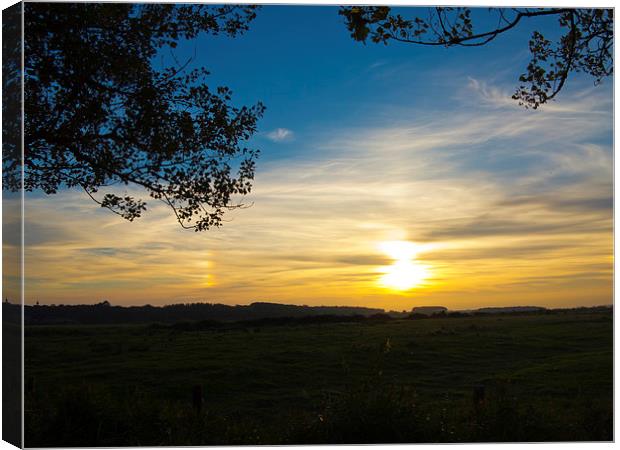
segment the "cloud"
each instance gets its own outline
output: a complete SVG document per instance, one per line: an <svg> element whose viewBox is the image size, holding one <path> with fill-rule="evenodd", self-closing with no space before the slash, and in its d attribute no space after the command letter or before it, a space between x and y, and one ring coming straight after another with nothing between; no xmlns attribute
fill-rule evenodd
<svg viewBox="0 0 620 450"><path fill-rule="evenodd" d="M477 101L489 107L498 108L506 107L513 108L523 108L517 104L519 103L511 99L512 93L507 90L500 89L499 87L488 84L487 82L470 77L468 77L468 83L467 85L469 93L473 93Z"/></svg>
<svg viewBox="0 0 620 450"><path fill-rule="evenodd" d="M272 131L266 134L267 138L275 142L279 142L288 141L293 139L294 135L293 131L285 128L277 128Z"/></svg>
<svg viewBox="0 0 620 450"><path fill-rule="evenodd" d="M384 66L389 63L388 62L384 60L380 60L373 63L368 67L371 70L376 69Z"/></svg>
<svg viewBox="0 0 620 450"><path fill-rule="evenodd" d="M438 227L422 236L428 240L452 240L503 236L546 235L571 234L601 232L611 233L613 228L610 221L596 222L589 220L547 220L536 223L526 220L493 217L486 214L470 221L465 221L443 227Z"/></svg>
<svg viewBox="0 0 620 450"><path fill-rule="evenodd" d="M597 86L590 86L569 94L565 88L558 100L553 99L541 107L538 112L543 114L558 113L580 113L587 109L589 114L608 114L613 105L613 95L601 95L601 89ZM467 77L467 85L465 91L458 96L460 100L471 104L476 103L492 109L506 108L508 109L523 110L523 106L519 105L518 101L513 100L514 87L510 89L494 85L484 80L480 80L472 77Z"/></svg>
<svg viewBox="0 0 620 450"><path fill-rule="evenodd" d="M523 206L529 209L535 208L544 209L548 211L557 211L561 210L570 211L583 215L593 212L601 212L608 216L610 215L613 207L613 196L609 195L594 197L578 197L572 198L568 196L564 198L555 196L533 196L522 196L506 199L501 202L501 206Z"/></svg>

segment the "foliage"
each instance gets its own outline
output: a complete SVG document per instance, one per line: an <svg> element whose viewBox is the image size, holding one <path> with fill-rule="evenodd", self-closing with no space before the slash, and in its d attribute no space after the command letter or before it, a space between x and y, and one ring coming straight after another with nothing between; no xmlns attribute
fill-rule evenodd
<svg viewBox="0 0 620 450"><path fill-rule="evenodd" d="M377 372L366 380L353 379L344 392L337 395L327 396L320 412L304 431L294 438L293 442L307 442L325 444L379 443L432 442L441 441L439 421L430 422L429 405L419 399L412 387L386 383L381 372Z"/></svg>
<svg viewBox="0 0 620 450"><path fill-rule="evenodd" d="M21 3L3 10L2 15L2 104L2 142L3 176L6 189L6 180L16 180L15 189L19 188L19 179L21 175L21 168L19 163L21 158L21 123L22 110L21 106L22 70L21 64L22 60L21 30Z"/></svg>
<svg viewBox="0 0 620 450"><path fill-rule="evenodd" d="M408 19L395 12L388 6L345 6L340 9L340 13L345 19L347 27L355 40L365 42L369 39L373 42L387 44L390 40L421 45L450 47L455 46L482 46L517 26L522 20L542 16L553 16L557 18L560 29L564 34L553 43L538 31L534 32L529 42L531 58L525 73L519 77L520 84L512 98L526 107L536 108L554 98L561 90L571 72L584 72L594 77L596 83L613 74L613 9L525 8L489 8L489 13L497 17L491 21L496 26L486 30L474 29L471 7L440 7L428 9L428 17Z"/></svg>
<svg viewBox="0 0 620 450"><path fill-rule="evenodd" d="M235 107L231 105L231 90L223 86L212 89L205 82L208 72L205 68L189 69L192 59L177 61L173 50L179 42L195 38L200 34L237 36L247 30L256 10L255 6L92 3L26 3L25 8L25 133L24 188L29 191L39 189L50 195L65 187L83 189L95 202L132 222L146 210L146 201L110 188L115 185L143 188L149 196L170 206L181 226L199 231L220 225L225 211L243 206L237 197L250 193L258 151L243 146L256 130L256 125L264 110L264 105ZM6 187L19 190L19 175L7 170L4 180ZM157 62L163 51L169 50L176 63L169 67ZM5 165L17 165L20 161L6 161Z"/></svg>

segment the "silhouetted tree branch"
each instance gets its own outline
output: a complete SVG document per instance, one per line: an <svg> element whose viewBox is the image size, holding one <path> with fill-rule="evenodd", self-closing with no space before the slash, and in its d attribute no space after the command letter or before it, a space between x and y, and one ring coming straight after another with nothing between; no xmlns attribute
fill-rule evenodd
<svg viewBox="0 0 620 450"><path fill-rule="evenodd" d="M449 47L454 46L476 47L486 44L512 29L525 19L542 16L556 16L561 29L567 30L556 43L549 42L538 30L534 32L529 42L529 49L532 56L526 72L519 77L520 85L513 96L520 104L534 109L554 98L562 90L570 72L584 72L593 76L597 84L605 77L613 74L613 9L523 8L502 9L489 7L489 12L496 16L497 22L493 28L481 31L475 30L470 7L446 7L428 8L428 18L416 17L408 20L387 6L345 6L338 11L344 18L352 37L357 41L366 42L369 38L372 42L386 44L391 40L412 44Z"/></svg>
<svg viewBox="0 0 620 450"><path fill-rule="evenodd" d="M226 87L211 88L206 83L207 69L189 69L193 57L169 67L160 67L155 63L162 49L175 48L180 40L192 39L201 34L237 36L247 30L257 11L255 6L91 3L26 3L25 8L25 189L53 194L64 188L80 187L97 203L131 221L139 217L147 207L146 201L110 191L110 186L136 186L145 190L149 196L170 206L181 226L201 231L220 225L225 211L243 206L238 199L251 191L258 151L243 145L255 133L257 122L264 112L264 105L235 107L231 105L231 91ZM19 190L19 171L5 171L4 186ZM5 168L17 162L4 159Z"/></svg>

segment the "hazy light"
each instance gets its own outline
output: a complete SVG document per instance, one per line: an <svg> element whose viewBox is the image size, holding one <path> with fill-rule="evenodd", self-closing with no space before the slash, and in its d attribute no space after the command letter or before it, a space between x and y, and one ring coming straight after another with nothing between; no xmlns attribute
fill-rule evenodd
<svg viewBox="0 0 620 450"><path fill-rule="evenodd" d="M386 254L392 258L398 261L402 261L409 260L414 258L418 252L418 246L410 242L406 241L386 241L379 244L379 248Z"/></svg>

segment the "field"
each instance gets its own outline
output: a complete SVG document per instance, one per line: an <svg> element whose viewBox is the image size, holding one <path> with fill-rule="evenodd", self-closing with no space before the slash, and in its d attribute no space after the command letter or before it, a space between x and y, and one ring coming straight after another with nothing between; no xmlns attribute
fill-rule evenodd
<svg viewBox="0 0 620 450"><path fill-rule="evenodd" d="M71 446L351 443L612 440L613 380L613 320L611 312L565 313L421 319L380 319L346 323L291 324L264 326L233 326L226 328L139 325L123 326L28 326L25 339L26 409L26 446Z"/></svg>

